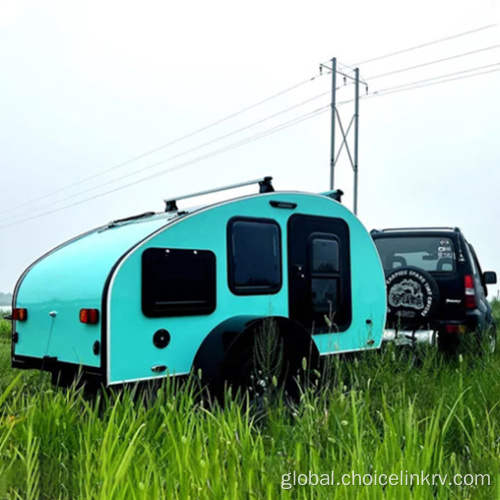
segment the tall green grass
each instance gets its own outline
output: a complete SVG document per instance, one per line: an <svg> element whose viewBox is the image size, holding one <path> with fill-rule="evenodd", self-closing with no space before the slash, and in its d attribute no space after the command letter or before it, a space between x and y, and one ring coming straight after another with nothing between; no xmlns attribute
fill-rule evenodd
<svg viewBox="0 0 500 500"><path fill-rule="evenodd" d="M0 313L0 340L5 339L3 340L7 340L10 339L11 333L11 322L4 319L7 314Z"/></svg>
<svg viewBox="0 0 500 500"><path fill-rule="evenodd" d="M331 358L321 382L304 388L300 401L286 404L272 399L256 408L229 394L224 408L201 397L195 381L189 381L180 389L172 379L150 393L131 389L88 397L78 387L67 390L52 389L45 374L25 371L19 375L3 365L8 363L8 341L0 340L0 498L39 499L260 499L289 498L361 499L499 499L498 472L500 468L500 354L478 356L470 351L446 360L429 348L411 352L389 347L380 352L369 352L349 361ZM407 473L458 474L491 474L492 486L467 487L451 486L298 486L282 490L282 475L290 472L325 474L334 470L337 478L343 473ZM500 325L500 303L493 304Z"/></svg>

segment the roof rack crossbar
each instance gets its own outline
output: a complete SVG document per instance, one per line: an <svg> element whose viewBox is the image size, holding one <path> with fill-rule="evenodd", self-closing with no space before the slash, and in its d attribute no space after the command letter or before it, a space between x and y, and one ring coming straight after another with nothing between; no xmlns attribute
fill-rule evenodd
<svg viewBox="0 0 500 500"><path fill-rule="evenodd" d="M262 193L273 192L274 190L272 183L272 177L266 175L266 177L244 182L234 184L212 189L166 199L164 201L166 205L165 212L177 210L176 202L180 200L228 190L255 184L259 184L260 188L259 192Z"/></svg>
<svg viewBox="0 0 500 500"><path fill-rule="evenodd" d="M441 227L410 227L392 228L380 229L382 230L377 230L378 232L407 231L415 230L419 231L434 230L448 230L458 232L461 230L457 227L449 227L443 226Z"/></svg>

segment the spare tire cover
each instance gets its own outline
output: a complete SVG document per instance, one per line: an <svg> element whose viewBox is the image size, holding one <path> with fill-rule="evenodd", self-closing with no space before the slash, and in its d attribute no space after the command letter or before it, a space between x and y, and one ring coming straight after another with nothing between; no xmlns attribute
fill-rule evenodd
<svg viewBox="0 0 500 500"><path fill-rule="evenodd" d="M437 284L433 277L427 272L417 267L409 266L404 266L391 271L386 275L387 297L387 308L388 319L397 320L404 322L408 321L429 320L435 311L439 303L439 289Z"/></svg>

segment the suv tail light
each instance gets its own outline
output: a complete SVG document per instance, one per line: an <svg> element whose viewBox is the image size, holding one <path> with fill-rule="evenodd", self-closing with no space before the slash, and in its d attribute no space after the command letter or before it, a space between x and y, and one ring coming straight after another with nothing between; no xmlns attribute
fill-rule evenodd
<svg viewBox="0 0 500 500"><path fill-rule="evenodd" d="M477 307L476 301L476 297L474 285L474 279L472 275L465 275L465 307L468 309L473 309Z"/></svg>
<svg viewBox="0 0 500 500"><path fill-rule="evenodd" d="M447 324L445 327L446 332L449 333L455 333L461 334L466 333L467 329L466 325L460 324Z"/></svg>

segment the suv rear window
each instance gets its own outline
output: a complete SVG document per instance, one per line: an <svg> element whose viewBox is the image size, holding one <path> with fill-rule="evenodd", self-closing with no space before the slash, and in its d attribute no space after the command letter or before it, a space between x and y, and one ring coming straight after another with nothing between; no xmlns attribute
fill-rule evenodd
<svg viewBox="0 0 500 500"><path fill-rule="evenodd" d="M402 236L398 237L389 237L375 238L375 243L379 252L383 267L386 272L404 266L415 266L429 272L446 272L451 273L455 271L456 267L456 259L455 250L453 242L450 238L441 236Z"/></svg>

